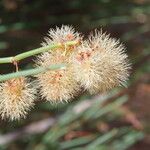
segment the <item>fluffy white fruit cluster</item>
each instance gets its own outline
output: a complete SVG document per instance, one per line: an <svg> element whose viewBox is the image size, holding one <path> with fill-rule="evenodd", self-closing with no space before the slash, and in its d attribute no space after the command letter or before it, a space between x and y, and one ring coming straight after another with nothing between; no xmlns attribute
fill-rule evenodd
<svg viewBox="0 0 150 150"><path fill-rule="evenodd" d="M45 53L38 57L36 62L37 66L48 66L54 64L64 63L69 64L67 68L62 70L50 71L37 75L37 77L42 97L45 97L48 101L55 102L60 102L69 100L78 94L81 89L86 90L93 94L100 92L104 92L112 88L120 85L124 85L129 75L128 71L130 67L128 62L127 55L123 46L120 42L99 31L95 31L94 33L89 36L87 40L84 40L82 35L74 30L72 27L67 26L63 26L60 28L56 28L56 30L50 29L48 36L42 44L44 46L55 43L63 43L67 41L79 40L80 44L76 46L72 47L64 47Z"/></svg>
<svg viewBox="0 0 150 150"><path fill-rule="evenodd" d="M11 120L18 120L21 118L25 118L27 113L30 109L30 108L34 106L35 92L35 90L27 80L27 79L23 78L18 78L9 80L3 83L1 83L0 88L0 112L2 119L4 119L8 118Z"/></svg>
<svg viewBox="0 0 150 150"><path fill-rule="evenodd" d="M53 50L43 53L36 58L35 63L37 67L43 67L63 63L67 64L67 67L62 69L56 70L50 70L46 72L36 75L36 79L38 87L40 91L41 96L52 103L56 103L70 100L79 94L81 90L87 90L92 94L104 92L117 86L124 85L127 80L129 75L129 71L130 67L125 49L123 45L117 40L112 38L104 33L100 31L96 31L89 36L87 40L84 40L83 36L79 33L75 31L73 27L67 26L63 26L60 28L50 29L48 34L41 46L45 46L58 43L62 44L62 46ZM36 92L35 87L31 86L24 77L9 80L0 84L0 114L3 119L8 118L12 120L19 119L26 116L27 112L34 104L35 94ZM67 46L63 43L70 41L78 41L78 45L71 46Z"/></svg>

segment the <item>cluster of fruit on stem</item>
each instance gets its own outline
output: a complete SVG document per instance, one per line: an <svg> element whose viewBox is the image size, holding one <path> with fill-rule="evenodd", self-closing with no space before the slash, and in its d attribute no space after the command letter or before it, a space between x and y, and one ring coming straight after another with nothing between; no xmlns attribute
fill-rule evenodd
<svg viewBox="0 0 150 150"><path fill-rule="evenodd" d="M124 46L117 40L112 38L108 35L100 31L96 31L89 35L90 36L86 39L79 33L75 31L73 27L67 26L63 26L60 28L50 29L48 34L43 43L41 48L20 54L14 57L10 57L0 59L0 63L10 63L13 58L17 58L15 59L16 71L18 72L6 76L1 74L0 78L2 82L0 84L0 114L3 119L8 118L12 120L24 118L30 108L34 106L34 103L37 95L35 90L39 89L41 97L46 100L52 103L67 102L77 96L81 92L86 90L92 94L101 93L109 90L117 86L124 85L129 75L130 63L129 65L128 59ZM36 68L29 71L18 71L17 61L34 55L39 54L34 61ZM30 75L34 75L36 81L31 82L25 77ZM3 81L7 79L7 81Z"/></svg>

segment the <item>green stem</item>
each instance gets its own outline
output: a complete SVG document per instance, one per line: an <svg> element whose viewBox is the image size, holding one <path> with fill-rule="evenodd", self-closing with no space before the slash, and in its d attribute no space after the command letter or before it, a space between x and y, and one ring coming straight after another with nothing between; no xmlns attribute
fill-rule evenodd
<svg viewBox="0 0 150 150"><path fill-rule="evenodd" d="M53 49L62 47L63 46L61 43L57 43L57 44L50 45L43 47L32 50L31 50L27 52L22 53L15 56L9 57L0 58L0 64L7 63L13 63L14 61L18 61L22 60L31 56L33 56L40 53L48 51ZM70 42L62 43L66 46L72 46L78 44L78 41L68 41Z"/></svg>
<svg viewBox="0 0 150 150"><path fill-rule="evenodd" d="M66 65L64 64L59 64L55 65L52 65L48 67L40 67L32 69L30 69L22 71L11 73L4 75L0 75L0 82L8 80L14 78L16 78L24 76L35 75L49 70L53 70L60 69L66 67Z"/></svg>

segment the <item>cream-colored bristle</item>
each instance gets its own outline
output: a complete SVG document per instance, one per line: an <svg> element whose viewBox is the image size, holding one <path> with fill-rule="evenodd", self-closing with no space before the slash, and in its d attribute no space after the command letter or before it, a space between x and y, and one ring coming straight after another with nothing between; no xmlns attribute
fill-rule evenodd
<svg viewBox="0 0 150 150"><path fill-rule="evenodd" d="M26 117L27 113L30 109L30 108L34 106L35 93L35 89L31 87L31 84L27 82L27 80L26 79L22 77L23 78L17 78L9 80L0 84L0 114L3 120L7 118L11 120L18 120Z"/></svg>
<svg viewBox="0 0 150 150"><path fill-rule="evenodd" d="M88 41L83 41L81 46L79 46L77 52L74 53L72 60L76 79L81 85L83 87L91 93L94 94L92 93L104 92L114 87L121 85L123 85L126 81L128 79L130 66L128 60L124 47L116 40L101 32L97 31L96 30L95 34L90 35L90 36Z"/></svg>
<svg viewBox="0 0 150 150"><path fill-rule="evenodd" d="M61 28L57 27L55 28L57 29L50 29L48 33L47 37L44 38L44 42L42 42L42 46L44 46L55 43L62 43L70 41L75 41L73 40L77 41L82 39L82 37L80 33L76 32L74 28L72 26L62 25Z"/></svg>
<svg viewBox="0 0 150 150"><path fill-rule="evenodd" d="M40 92L43 98L46 98L46 100L51 102L53 103L57 103L70 100L72 98L77 94L80 89L79 85L75 79L74 77L73 70L73 69L68 62L68 57L65 56L58 52L54 53L56 54L52 53L53 54L47 53L42 54L44 55L39 56L37 63L38 66L47 66L55 64L66 63L68 67L57 70L49 71L39 74L35 77L37 77L38 84L40 88Z"/></svg>

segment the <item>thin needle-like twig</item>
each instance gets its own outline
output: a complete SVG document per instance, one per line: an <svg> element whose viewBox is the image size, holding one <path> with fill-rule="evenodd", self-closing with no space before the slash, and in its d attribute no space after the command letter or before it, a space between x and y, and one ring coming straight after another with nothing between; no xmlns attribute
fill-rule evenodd
<svg viewBox="0 0 150 150"><path fill-rule="evenodd" d="M19 54L15 56L0 58L0 64L9 63L13 63L15 61L17 62L24 59L38 54L44 52L52 50L58 48L60 48L65 45L66 46L73 46L78 44L80 42L78 41L69 41L63 44L62 43L58 43L54 44L39 48L35 49Z"/></svg>
<svg viewBox="0 0 150 150"><path fill-rule="evenodd" d="M10 80L8 79L16 78L24 76L36 75L37 74L50 70L62 69L67 65L63 64L59 64L55 65L52 65L48 67L40 67L32 69L24 70L25 71L20 71L12 73L11 73L4 75L0 75L0 82L3 81Z"/></svg>

